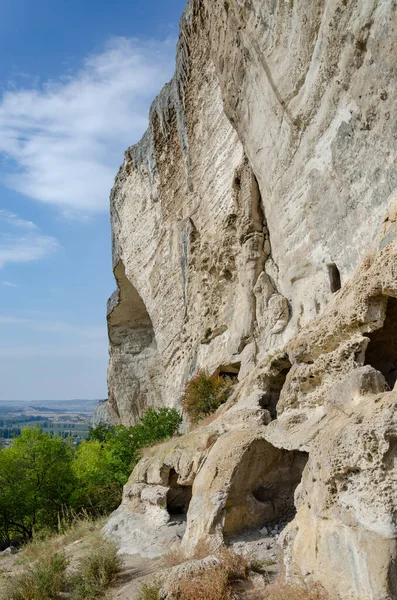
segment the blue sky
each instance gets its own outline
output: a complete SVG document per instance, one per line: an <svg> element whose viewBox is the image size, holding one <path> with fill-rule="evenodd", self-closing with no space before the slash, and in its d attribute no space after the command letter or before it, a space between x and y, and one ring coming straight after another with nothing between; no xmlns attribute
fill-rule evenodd
<svg viewBox="0 0 397 600"><path fill-rule="evenodd" d="M173 74L178 23L186 0L94 0L0 0L0 193L0 400L45 400L106 397L107 339L105 320L105 303L114 287L111 265L109 220L109 192L126 148L138 140L146 128L148 109L155 95Z"/></svg>

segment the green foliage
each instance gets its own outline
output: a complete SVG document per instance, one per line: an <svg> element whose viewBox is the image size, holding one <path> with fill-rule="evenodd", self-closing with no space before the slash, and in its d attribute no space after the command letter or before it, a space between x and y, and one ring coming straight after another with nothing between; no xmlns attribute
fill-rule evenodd
<svg viewBox="0 0 397 600"><path fill-rule="evenodd" d="M140 595L139 600L159 600L159 598L160 586L156 584L152 585L148 585L144 584L142 586Z"/></svg>
<svg viewBox="0 0 397 600"><path fill-rule="evenodd" d="M176 433L182 420L180 414L174 409L163 408L158 410L150 409L134 427L112 426L101 425L97 428L90 430L88 438L76 448L70 442L52 434L45 433L40 429L23 429L21 437L15 439L10 447L0 450L0 543L8 544L15 538L30 540L35 532L59 529L65 514L85 512L95 516L107 514L119 506L123 487L139 459L142 448L172 436Z"/></svg>
<svg viewBox="0 0 397 600"><path fill-rule="evenodd" d="M71 498L71 504L77 512L84 510L97 515L106 514L117 508L121 500L122 488L128 477L129 463L124 464L124 479L120 481L121 477L119 470L120 466L115 467L112 454L111 444L102 445L98 440L82 441L76 450L73 468L77 484Z"/></svg>
<svg viewBox="0 0 397 600"><path fill-rule="evenodd" d="M135 447L138 449L149 446L166 439L170 438L177 433L179 427L182 422L182 417L179 412L174 409L166 408L149 409L141 419L139 423L132 428L132 436Z"/></svg>
<svg viewBox="0 0 397 600"><path fill-rule="evenodd" d="M194 377L187 382L182 400L182 406L194 424L216 411L228 398L232 384L231 379L225 379L216 374L211 375L205 370L200 370Z"/></svg>
<svg viewBox="0 0 397 600"><path fill-rule="evenodd" d="M25 428L20 437L14 440L12 446L0 450L0 538L5 542L9 542L13 537L32 538L33 530L45 527L55 527L58 519L58 514L64 504L68 504L75 482L72 468L73 452L71 447L58 437L46 434L39 429L33 429Z"/></svg>
<svg viewBox="0 0 397 600"><path fill-rule="evenodd" d="M161 408L159 409L149 409L135 426L128 428L121 426L113 426L102 424L94 429L90 429L87 440L82 442L76 451L76 458L74 464L74 470L78 483L73 499L74 505L77 510L84 508L91 511L95 509L97 514L103 514L115 509L120 503L123 485L127 482L133 468L140 458L140 449L173 436L177 431L182 421L181 415L175 409Z"/></svg>
<svg viewBox="0 0 397 600"><path fill-rule="evenodd" d="M94 552L86 556L81 559L76 573L73 574L70 579L70 587L71 591L70 596L71 600L96 600L105 597L106 590L114 584L121 570L122 564L121 558L118 556L116 547L113 543L106 542Z"/></svg>
<svg viewBox="0 0 397 600"><path fill-rule="evenodd" d="M4 600L57 600L62 597L61 593L65 590L66 582L66 569L68 562L63 554L55 554L51 556L46 556L37 562L35 566L20 574L14 576L8 583L5 590Z"/></svg>

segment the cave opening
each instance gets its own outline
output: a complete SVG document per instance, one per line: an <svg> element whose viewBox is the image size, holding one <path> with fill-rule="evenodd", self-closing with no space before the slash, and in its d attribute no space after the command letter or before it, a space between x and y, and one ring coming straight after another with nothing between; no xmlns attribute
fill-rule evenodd
<svg viewBox="0 0 397 600"><path fill-rule="evenodd" d="M270 525L282 522L288 522L293 519L296 513L294 498L295 491L302 478L302 474L308 459L308 453L297 451L284 451L283 461L287 467L278 472L277 471L269 472L252 490L252 494L255 500L263 509L263 514L264 524Z"/></svg>
<svg viewBox="0 0 397 600"><path fill-rule="evenodd" d="M327 265L330 284L331 292L335 293L341 289L341 277L340 272L336 264L335 263L331 263Z"/></svg>
<svg viewBox="0 0 397 600"><path fill-rule="evenodd" d="M387 301L386 312L386 316L382 327L365 335L370 339L365 355L365 365L370 365L382 373L391 390L397 381L397 298L389 297Z"/></svg>
<svg viewBox="0 0 397 600"><path fill-rule="evenodd" d="M225 536L232 536L245 530L259 529L265 526L273 526L290 522L296 513L294 498L295 492L302 479L302 475L308 459L308 454L300 451L291 451L277 448L265 440L255 440L246 451L238 467L234 473L225 508L224 527Z"/></svg>
<svg viewBox="0 0 397 600"><path fill-rule="evenodd" d="M215 372L215 374L224 379L230 379L234 382L237 382L241 364L240 362L230 363L231 364L223 365L219 366Z"/></svg>
<svg viewBox="0 0 397 600"><path fill-rule="evenodd" d="M188 485L180 485L178 481L179 476L175 469L171 469L169 475L169 479L168 483L169 489L167 493L167 511L174 519L178 518L185 518L189 507L192 496L192 486Z"/></svg>

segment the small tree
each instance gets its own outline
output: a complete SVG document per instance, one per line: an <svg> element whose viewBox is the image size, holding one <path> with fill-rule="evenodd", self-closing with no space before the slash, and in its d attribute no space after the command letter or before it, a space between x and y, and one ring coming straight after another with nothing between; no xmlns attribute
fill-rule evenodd
<svg viewBox="0 0 397 600"><path fill-rule="evenodd" d="M211 375L205 370L200 370L194 377L187 382L182 400L182 406L194 424L216 411L227 399L230 393L232 382L230 379L221 377L217 374Z"/></svg>

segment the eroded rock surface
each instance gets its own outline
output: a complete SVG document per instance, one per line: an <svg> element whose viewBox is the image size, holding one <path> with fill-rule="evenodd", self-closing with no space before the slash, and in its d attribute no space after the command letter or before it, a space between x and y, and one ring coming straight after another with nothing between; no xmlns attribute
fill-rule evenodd
<svg viewBox="0 0 397 600"><path fill-rule="evenodd" d="M333 596L348 600L389 600L397 597L396 553L396 471L397 287L396 50L397 4L391 0L266 1L258 0L190 0L182 19L175 76L152 105L149 128L141 142L127 150L111 196L114 268L118 289L109 304L109 412L116 423L133 424L148 406L178 406L185 382L200 368L239 370L234 393L212 423L149 451L138 465L125 488L123 503L108 530L112 536L132 535L121 523L142 523L146 547L158 527L166 532L175 527L187 556L203 541L214 548L242 531L271 528L290 520L281 537L287 577L319 581Z"/></svg>

